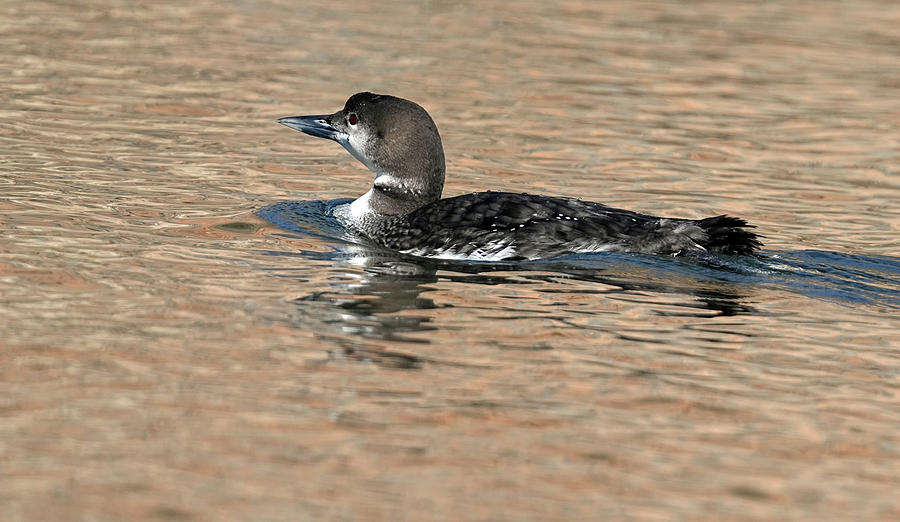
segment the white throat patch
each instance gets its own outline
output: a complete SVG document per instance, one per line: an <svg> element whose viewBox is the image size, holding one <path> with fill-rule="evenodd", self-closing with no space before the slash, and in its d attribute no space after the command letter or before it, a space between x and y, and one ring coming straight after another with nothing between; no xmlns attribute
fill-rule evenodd
<svg viewBox="0 0 900 522"><path fill-rule="evenodd" d="M372 161L371 155L367 149L368 138L368 134L362 133L357 133L353 135L341 133L336 140L355 158L366 166L370 170L374 172L379 172Z"/></svg>

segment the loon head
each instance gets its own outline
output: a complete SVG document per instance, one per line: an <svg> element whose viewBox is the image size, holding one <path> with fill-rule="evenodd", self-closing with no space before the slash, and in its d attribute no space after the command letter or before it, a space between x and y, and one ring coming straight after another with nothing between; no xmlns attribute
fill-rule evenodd
<svg viewBox="0 0 900 522"><path fill-rule="evenodd" d="M358 201L363 202L366 209L354 209L355 212L369 212L385 215L406 214L426 204L440 199L444 181L445 165L441 139L433 120L423 108L414 102L392 96L364 92L355 94L347 100L343 109L330 115L297 116L278 119L279 123L313 136L331 139L339 143L376 175L372 189Z"/></svg>

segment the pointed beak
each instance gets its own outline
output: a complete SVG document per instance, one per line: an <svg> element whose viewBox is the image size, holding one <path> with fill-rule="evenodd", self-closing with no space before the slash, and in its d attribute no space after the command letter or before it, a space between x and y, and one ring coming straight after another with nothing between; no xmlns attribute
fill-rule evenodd
<svg viewBox="0 0 900 522"><path fill-rule="evenodd" d="M278 119L277 122L294 129L313 136L335 140L340 133L340 131L325 121L332 115L314 115L312 116L295 116Z"/></svg>

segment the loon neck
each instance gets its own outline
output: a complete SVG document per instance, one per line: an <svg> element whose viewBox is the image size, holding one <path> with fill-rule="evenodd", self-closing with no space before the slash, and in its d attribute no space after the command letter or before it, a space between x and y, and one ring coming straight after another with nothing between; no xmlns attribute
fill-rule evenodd
<svg viewBox="0 0 900 522"><path fill-rule="evenodd" d="M442 191L444 178L443 158L441 160L432 171L424 175L420 174L413 176L381 172L377 174L372 187L368 192L353 202L352 213L355 219L365 216L388 216L405 215L423 206L440 199Z"/></svg>

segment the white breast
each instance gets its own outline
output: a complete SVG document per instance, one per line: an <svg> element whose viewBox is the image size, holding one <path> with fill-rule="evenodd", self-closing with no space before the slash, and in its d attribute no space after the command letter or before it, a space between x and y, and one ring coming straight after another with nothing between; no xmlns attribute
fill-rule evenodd
<svg viewBox="0 0 900 522"><path fill-rule="evenodd" d="M349 218L352 223L357 224L362 223L363 219L371 212L371 206L370 201L372 197L374 189L370 189L369 191L352 202L349 209Z"/></svg>

